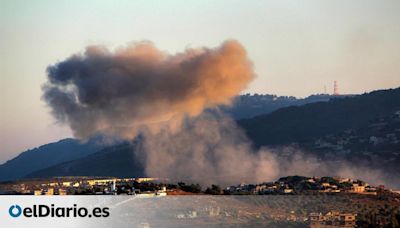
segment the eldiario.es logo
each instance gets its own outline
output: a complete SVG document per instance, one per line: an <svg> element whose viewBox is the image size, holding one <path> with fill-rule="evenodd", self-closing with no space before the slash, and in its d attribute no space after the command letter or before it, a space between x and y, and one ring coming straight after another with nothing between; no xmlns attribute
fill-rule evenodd
<svg viewBox="0 0 400 228"><path fill-rule="evenodd" d="M51 206L45 205L33 205L30 207L26 207L22 208L18 205L10 205L9 212L10 216L16 218L21 216L21 215L28 218L33 217L75 217L73 218L80 217L89 217L87 218L96 217L96 218L103 217L107 217L111 214L108 207L95 207L90 210L84 207L79 207L75 204L71 207L57 207L52 203Z"/></svg>

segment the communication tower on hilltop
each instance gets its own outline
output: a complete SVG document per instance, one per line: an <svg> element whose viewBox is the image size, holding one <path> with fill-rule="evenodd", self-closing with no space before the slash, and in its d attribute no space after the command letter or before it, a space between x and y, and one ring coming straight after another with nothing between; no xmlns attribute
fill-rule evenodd
<svg viewBox="0 0 400 228"><path fill-rule="evenodd" d="M339 90L337 81L335 80L334 82L333 95L339 95Z"/></svg>

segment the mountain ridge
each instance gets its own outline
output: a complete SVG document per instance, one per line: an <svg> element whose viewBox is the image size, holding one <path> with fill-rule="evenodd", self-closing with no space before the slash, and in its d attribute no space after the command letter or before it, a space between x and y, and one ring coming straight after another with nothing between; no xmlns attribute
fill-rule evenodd
<svg viewBox="0 0 400 228"><path fill-rule="evenodd" d="M270 113L256 116L256 117L238 120L238 124L243 127L245 132L257 147L262 146L272 146L289 144L294 142L300 143L314 137L321 137L327 134L332 134L339 133L349 128L355 128L367 124L374 118L391 113L396 110L400 110L400 88L395 89L381 90L360 95L330 98L328 101L323 101L305 104L300 106L293 106L281 108ZM132 145L120 144L115 146L101 148L84 156L73 159L39 169L34 170L19 177L27 177L31 178L35 177L52 176L69 176L73 175L80 176L90 175L101 176L114 176L123 177L128 174L131 176L139 176L144 174L143 169L137 161ZM361 117L357 115L368 113ZM0 175L2 172L2 166L0 166ZM304 125L302 120L306 120ZM357 124L352 125L353 121Z"/></svg>

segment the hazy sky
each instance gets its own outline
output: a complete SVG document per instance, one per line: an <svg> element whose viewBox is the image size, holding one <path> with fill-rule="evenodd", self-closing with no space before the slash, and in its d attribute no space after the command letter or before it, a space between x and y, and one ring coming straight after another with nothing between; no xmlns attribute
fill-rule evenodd
<svg viewBox="0 0 400 228"><path fill-rule="evenodd" d="M400 86L400 1L336 0L280 1L148 1L32 1L0 0L0 163L13 157L23 150L66 137L70 136L70 131L65 127L58 126L49 114L49 110L41 99L41 86L46 80L45 70L47 66L83 50L85 46L92 44L104 44L112 48L124 45L128 42L146 39L154 42L160 49L173 53L182 51L187 47L216 46L228 38L235 38L244 45L254 63L258 77L250 86L246 92L268 93L284 95L306 96L313 93L323 93L325 84L330 93L334 79L338 81L341 93L360 93L377 89Z"/></svg>

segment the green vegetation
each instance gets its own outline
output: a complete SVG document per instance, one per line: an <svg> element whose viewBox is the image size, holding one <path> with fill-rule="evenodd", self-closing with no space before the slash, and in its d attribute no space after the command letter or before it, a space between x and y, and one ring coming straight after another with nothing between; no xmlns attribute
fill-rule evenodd
<svg viewBox="0 0 400 228"><path fill-rule="evenodd" d="M198 184L194 184L186 185L185 183L181 182L178 183L178 188L182 190L182 191L194 193L200 193L202 191L202 187Z"/></svg>

